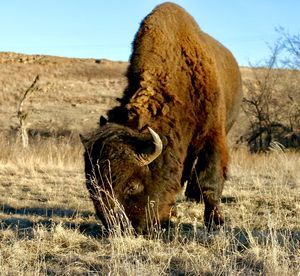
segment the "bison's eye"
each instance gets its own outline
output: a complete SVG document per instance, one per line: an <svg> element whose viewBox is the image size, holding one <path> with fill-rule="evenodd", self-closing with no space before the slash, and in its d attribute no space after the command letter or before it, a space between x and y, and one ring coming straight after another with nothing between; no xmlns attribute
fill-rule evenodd
<svg viewBox="0 0 300 276"><path fill-rule="evenodd" d="M142 184L136 182L132 182L134 183L131 183L129 187L126 189L126 193L129 195L134 195L139 193L143 191L144 187Z"/></svg>

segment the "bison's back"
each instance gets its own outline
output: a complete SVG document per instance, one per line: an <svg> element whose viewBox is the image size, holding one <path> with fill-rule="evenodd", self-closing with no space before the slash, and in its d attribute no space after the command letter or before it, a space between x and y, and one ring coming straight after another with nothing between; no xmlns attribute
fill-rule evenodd
<svg viewBox="0 0 300 276"><path fill-rule="evenodd" d="M156 7L142 22L133 42L133 49L127 74L128 80L128 86L121 101L121 106L110 113L110 120L133 127L143 128L147 123L161 130L168 131L172 124L172 128L180 129L181 134L185 136L184 132L194 129L202 131L205 127L209 128L214 119L221 116L225 117L227 130L231 127L237 112L237 107L240 100L240 90L241 83L237 64L230 52L212 37L201 31L194 19L183 9L176 4L165 3ZM190 129L182 129L181 123L184 119Z"/></svg>
<svg viewBox="0 0 300 276"><path fill-rule="evenodd" d="M132 96L144 83L147 87L152 86L160 93L162 91L184 102L188 108L194 107L198 110L204 104L200 102L202 96L214 97L213 93L223 93L225 98L226 106L230 123L233 119L235 112L233 107L238 105L236 104L237 98L236 92L240 86L239 69L233 57L229 51L217 41L205 33L201 31L194 19L183 9L176 4L168 3L160 5L144 19L134 41L134 50L131 57L131 64L128 71L129 85L128 93ZM199 105L195 104L197 101Z"/></svg>

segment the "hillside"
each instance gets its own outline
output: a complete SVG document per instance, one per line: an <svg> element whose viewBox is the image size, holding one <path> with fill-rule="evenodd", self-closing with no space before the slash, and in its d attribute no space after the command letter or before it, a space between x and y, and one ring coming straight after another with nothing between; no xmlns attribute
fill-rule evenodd
<svg viewBox="0 0 300 276"><path fill-rule="evenodd" d="M40 75L40 80L38 84L38 91L32 94L24 104L24 110L28 111L28 116L27 121L30 128L38 130L61 131L71 132L74 131L81 131L95 127L100 114L105 114L108 108L116 104L115 98L120 96L123 88L126 86L126 80L124 76L128 63L120 62L113 62L106 60L84 59L76 59L39 55L33 56L10 53L0 53L0 131L6 131L12 128L16 128L18 123L16 115L18 108L19 102L25 91L32 83L36 75Z"/></svg>
<svg viewBox="0 0 300 276"><path fill-rule="evenodd" d="M27 99L24 104L24 110L29 114L26 121L31 134L36 134L42 132L46 135L78 133L86 132L96 127L100 115L105 115L107 110L118 104L116 98L121 96L126 84L125 74L128 63L124 62L116 62L108 60L69 58L41 55L26 55L1 52L0 57L0 131L5 132L15 130L18 125L17 111L20 100L26 90L31 84L37 75L41 75L38 84L38 90ZM233 145L245 131L249 122L242 111L237 122L230 133L230 141ZM252 68L242 67L241 72L244 80L253 78ZM300 94L295 92L293 96L296 102L300 103ZM261 74L265 69L260 68L255 71ZM287 70L282 70L281 74L289 74Z"/></svg>
<svg viewBox="0 0 300 276"><path fill-rule="evenodd" d="M78 132L84 132L96 127L100 115L105 115L108 109L118 104L116 98L121 96L126 84L125 74L128 63L124 62L116 62L105 60L68 58L39 55L32 56L13 53L0 53L0 131L8 131L16 128L18 124L17 113L19 102L25 91L32 83L37 74L41 76L38 85L39 90L33 94L24 102L24 108L29 114L27 120L28 128L36 131L65 133ZM250 71L246 68L241 68L242 72L248 76ZM241 124L236 124L238 129ZM237 134L233 136L236 138Z"/></svg>

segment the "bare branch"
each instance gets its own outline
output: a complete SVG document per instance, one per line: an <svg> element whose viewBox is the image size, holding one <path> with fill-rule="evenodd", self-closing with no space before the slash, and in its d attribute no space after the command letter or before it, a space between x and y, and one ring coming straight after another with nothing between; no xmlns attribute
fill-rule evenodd
<svg viewBox="0 0 300 276"><path fill-rule="evenodd" d="M18 109L17 116L19 120L20 129L20 133L22 141L23 147L26 148L28 147L28 135L26 125L26 121L25 123L28 113L26 112L24 112L23 107L25 101L29 95L38 89L37 84L39 80L39 75L37 75L32 83L27 89L24 93L23 96L20 101Z"/></svg>

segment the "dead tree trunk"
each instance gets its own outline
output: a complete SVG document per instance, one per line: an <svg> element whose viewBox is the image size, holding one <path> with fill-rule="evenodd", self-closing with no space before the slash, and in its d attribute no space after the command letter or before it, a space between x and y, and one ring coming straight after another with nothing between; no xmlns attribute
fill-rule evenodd
<svg viewBox="0 0 300 276"><path fill-rule="evenodd" d="M24 102L26 99L30 94L31 93L37 90L37 83L39 80L39 75L37 75L34 80L30 86L25 92L23 96L20 101L18 109L17 116L19 120L19 133L21 137L22 143L24 148L27 148L29 144L27 129L26 124L26 120L28 113L29 112L24 111L23 108Z"/></svg>

